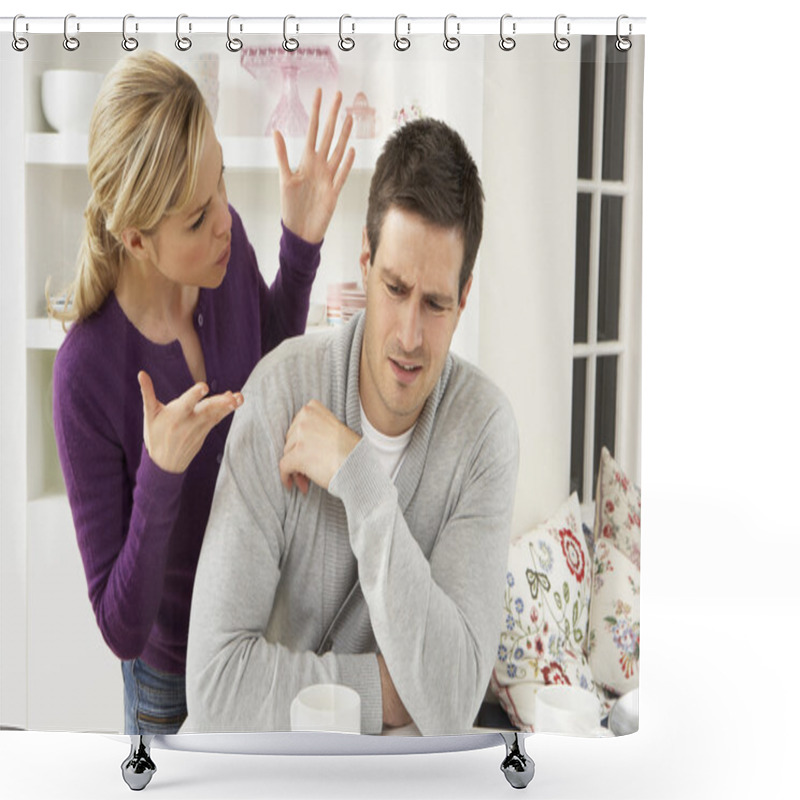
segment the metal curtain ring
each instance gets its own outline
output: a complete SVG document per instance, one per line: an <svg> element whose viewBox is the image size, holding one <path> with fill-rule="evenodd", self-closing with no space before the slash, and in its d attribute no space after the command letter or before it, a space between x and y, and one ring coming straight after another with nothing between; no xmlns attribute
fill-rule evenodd
<svg viewBox="0 0 800 800"><path fill-rule="evenodd" d="M343 32L343 24L345 19L352 19L351 15L345 14L340 17L339 22L339 40L338 45L341 50L346 52L352 50L355 45L354 39L350 37L344 37ZM355 32L355 26L353 23L351 32Z"/></svg>
<svg viewBox="0 0 800 800"><path fill-rule="evenodd" d="M25 19L24 15L18 14L13 18L12 33L12 47L18 52L22 52L26 50L29 45L28 40L23 37L20 37L17 32L17 24L19 19ZM26 28L27 30L27 23Z"/></svg>
<svg viewBox="0 0 800 800"><path fill-rule="evenodd" d="M182 19L188 18L188 14L179 14L176 20L176 40L175 45L177 49L184 52L190 49L192 45L191 39L181 35L180 28L180 23ZM191 32L191 22L189 25L189 29Z"/></svg>
<svg viewBox="0 0 800 800"><path fill-rule="evenodd" d="M398 15L395 19L394 32L395 30L395 37L394 46L397 51L405 51L409 49L411 45L410 39L406 37L399 37L399 21L402 19L407 19L407 15ZM410 27L407 23L408 33L410 33Z"/></svg>
<svg viewBox="0 0 800 800"><path fill-rule="evenodd" d="M443 45L445 49L451 52L457 50L460 46L460 40L455 36L448 36L448 24L451 19L456 19L456 14L449 14L445 17L444 26L444 38ZM456 22L456 33L460 33L460 23Z"/></svg>
<svg viewBox="0 0 800 800"><path fill-rule="evenodd" d="M283 41L282 45L284 50L288 52L292 52L298 49L299 45L299 41L295 38L287 36L288 21L296 19L293 15L288 15L284 18L283 27Z"/></svg>
<svg viewBox="0 0 800 800"><path fill-rule="evenodd" d="M121 45L124 50L131 52L138 48L138 40L134 37L127 36L127 23L129 19L133 19L135 15L128 14L123 17L122 30L122 41ZM136 30L138 30L138 23L136 26Z"/></svg>
<svg viewBox="0 0 800 800"><path fill-rule="evenodd" d="M615 46L618 51L623 52L630 50L632 43L630 39L626 36L622 36L620 32L621 24L620 26L621 21L629 18L625 15L621 15L617 18L616 27L616 33L617 39ZM631 27L629 22L628 27L629 36L631 31Z"/></svg>
<svg viewBox="0 0 800 800"><path fill-rule="evenodd" d="M566 19L566 15L560 14L555 17L554 28L554 47L558 52L563 52L569 49L570 45L570 41L565 37L559 36L558 27L560 19ZM567 36L570 32L570 24L568 21L567 26Z"/></svg>
<svg viewBox="0 0 800 800"><path fill-rule="evenodd" d="M226 48L231 52L237 52L241 50L243 45L242 40L231 36L231 24L234 19L239 19L238 15L232 15L228 17L227 24L227 35ZM240 30L241 32L241 25Z"/></svg>
<svg viewBox="0 0 800 800"><path fill-rule="evenodd" d="M77 50L80 45L78 38L68 35L68 23L71 18L75 18L76 14L66 14L64 21L64 35L63 48L71 52ZM76 25L77 30L79 30L79 25Z"/></svg>
<svg viewBox="0 0 800 800"><path fill-rule="evenodd" d="M502 50L507 51L513 50L516 45L514 37L506 36L504 32L505 20L512 18L512 14L505 14L501 17L500 24L500 37L499 46ZM515 32L515 23L512 23L512 33Z"/></svg>

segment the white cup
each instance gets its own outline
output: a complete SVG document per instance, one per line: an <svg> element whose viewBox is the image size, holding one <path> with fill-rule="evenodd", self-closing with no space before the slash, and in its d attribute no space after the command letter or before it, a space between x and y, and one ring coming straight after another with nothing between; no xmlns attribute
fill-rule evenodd
<svg viewBox="0 0 800 800"><path fill-rule="evenodd" d="M293 700L290 707L290 722L292 731L329 731L360 734L361 704L359 693L347 686L332 684L315 684L301 690Z"/></svg>
<svg viewBox="0 0 800 800"><path fill-rule="evenodd" d="M543 732L565 734L580 736L595 736L600 727L601 709L600 703L594 694L578 687L563 685L549 685L538 690L535 697L533 730L538 733Z"/></svg>

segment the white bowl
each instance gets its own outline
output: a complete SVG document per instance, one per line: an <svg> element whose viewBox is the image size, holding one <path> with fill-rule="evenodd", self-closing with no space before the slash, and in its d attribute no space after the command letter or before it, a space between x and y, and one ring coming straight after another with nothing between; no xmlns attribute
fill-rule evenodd
<svg viewBox="0 0 800 800"><path fill-rule="evenodd" d="M91 116L94 104L105 75L104 73L78 70L57 69L45 71L42 76L42 108L47 121L57 132L88 133Z"/></svg>

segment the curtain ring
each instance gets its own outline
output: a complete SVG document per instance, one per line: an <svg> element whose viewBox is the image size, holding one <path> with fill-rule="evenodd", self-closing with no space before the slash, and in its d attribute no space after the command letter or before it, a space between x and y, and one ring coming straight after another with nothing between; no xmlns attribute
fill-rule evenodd
<svg viewBox="0 0 800 800"><path fill-rule="evenodd" d="M409 49L411 45L410 39L406 37L399 37L399 21L402 19L407 19L407 15L398 15L395 19L394 32L395 30L395 37L394 46L397 51L405 51ZM410 33L410 24L407 23L408 33Z"/></svg>
<svg viewBox="0 0 800 800"><path fill-rule="evenodd" d="M345 19L353 19L348 13L340 17L339 22L339 40L338 45L341 50L346 52L352 50L355 45L354 39L350 37L344 37L343 32L343 23ZM352 33L355 29L355 25L352 23Z"/></svg>
<svg viewBox="0 0 800 800"><path fill-rule="evenodd" d="M132 52L138 48L138 40L134 37L127 36L127 21L134 18L133 14L128 14L123 17L122 30L122 42L121 44L122 48L128 52ZM136 30L138 30L138 23L136 26Z"/></svg>
<svg viewBox="0 0 800 800"><path fill-rule="evenodd" d="M180 24L181 20L187 18L188 14L179 14L176 20L176 40L175 45L177 49L184 52L190 49L192 45L191 39L180 34ZM191 22L189 25L189 29L191 32Z"/></svg>
<svg viewBox="0 0 800 800"><path fill-rule="evenodd" d="M29 45L28 40L18 35L17 30L17 23L19 19L25 19L24 15L18 14L13 18L12 35L12 47L18 52L22 52L26 50Z"/></svg>
<svg viewBox="0 0 800 800"><path fill-rule="evenodd" d="M71 18L73 19L77 16L74 14L66 14L64 21L64 35L63 48L71 52L77 50L80 45L78 38L68 35L68 23ZM79 30L79 26L76 22L76 29Z"/></svg>
<svg viewBox="0 0 800 800"><path fill-rule="evenodd" d="M444 38L443 45L445 49L451 52L457 50L460 46L460 40L455 36L452 37L448 35L448 24L450 19L457 19L456 14L449 14L445 17L444 26ZM460 23L456 22L456 33L460 33Z"/></svg>
<svg viewBox="0 0 800 800"><path fill-rule="evenodd" d="M241 51L243 44L242 40L231 36L231 24L234 19L239 19L238 15L232 15L228 17L227 24L227 38L226 47L231 53Z"/></svg>
<svg viewBox="0 0 800 800"><path fill-rule="evenodd" d="M512 14L505 14L501 17L500 24L500 36L499 47L505 51L510 51L514 49L516 45L515 38L505 35L504 30L505 20L512 18ZM515 23L512 23L512 33L515 33Z"/></svg>
<svg viewBox="0 0 800 800"><path fill-rule="evenodd" d="M284 50L288 52L292 52L298 49L299 45L299 41L295 38L287 36L288 21L296 19L297 18L291 15L287 15L284 19L283 26L283 41L282 45Z"/></svg>
<svg viewBox="0 0 800 800"><path fill-rule="evenodd" d="M560 14L555 17L554 28L554 41L553 45L556 50L560 52L563 52L569 49L570 45L570 41L566 38L562 36L559 36L558 28L559 20L568 18L564 14ZM570 32L570 24L568 21L567 26L567 36Z"/></svg>
<svg viewBox="0 0 800 800"><path fill-rule="evenodd" d="M621 25L620 24L623 19L630 19L625 15L621 15L617 18L616 27L616 33L617 39L615 46L618 51L623 52L630 50L632 43L630 39L626 36L622 36L620 32ZM629 22L628 27L629 36L631 31L631 27Z"/></svg>

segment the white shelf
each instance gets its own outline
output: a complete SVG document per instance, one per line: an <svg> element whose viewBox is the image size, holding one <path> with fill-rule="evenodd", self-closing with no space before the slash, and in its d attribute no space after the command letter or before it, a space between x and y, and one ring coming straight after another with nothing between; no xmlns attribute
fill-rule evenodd
<svg viewBox="0 0 800 800"><path fill-rule="evenodd" d="M58 166L86 166L88 158L88 134L58 133L30 133L26 135L25 163ZM224 154L226 169L258 169L277 170L277 162L273 140L268 136L232 137L220 138ZM351 139L348 145L355 148L356 155L353 170L372 170L384 142L377 139ZM304 145L304 139L289 139L286 144L290 162L293 166L297 164Z"/></svg>
<svg viewBox="0 0 800 800"><path fill-rule="evenodd" d="M47 164L61 166L86 166L88 158L88 134L56 133L29 133L26 137L26 164Z"/></svg>

